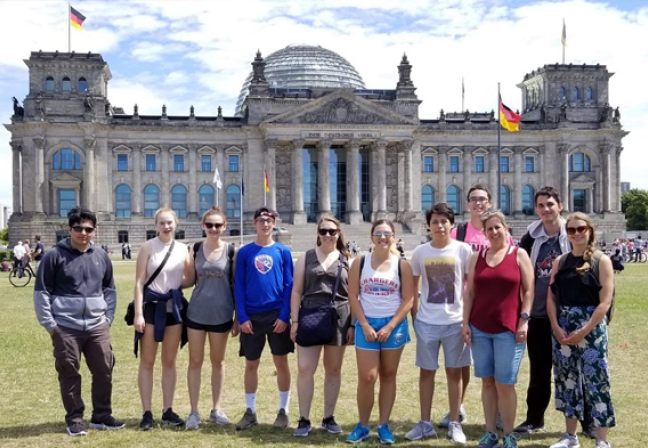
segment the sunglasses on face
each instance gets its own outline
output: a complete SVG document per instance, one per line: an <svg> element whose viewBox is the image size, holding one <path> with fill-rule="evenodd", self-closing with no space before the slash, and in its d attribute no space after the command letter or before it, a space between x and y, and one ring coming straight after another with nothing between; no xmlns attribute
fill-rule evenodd
<svg viewBox="0 0 648 448"><path fill-rule="evenodd" d="M335 228L322 228L318 229L318 234L321 236L329 235L332 236L336 236L339 232L339 230Z"/></svg>
<svg viewBox="0 0 648 448"><path fill-rule="evenodd" d="M83 233L90 234L94 232L95 230L96 229L92 227L74 226L71 229L77 233Z"/></svg>
<svg viewBox="0 0 648 448"><path fill-rule="evenodd" d="M488 198L486 197L471 197L469 200L469 202L476 203L484 203L488 202Z"/></svg>
<svg viewBox="0 0 648 448"><path fill-rule="evenodd" d="M214 228L219 229L223 227L224 225L224 223L213 223L205 222L203 225L206 227L204 228L210 229Z"/></svg>
<svg viewBox="0 0 648 448"><path fill-rule="evenodd" d="M271 224L274 223L274 219L262 218L258 218L257 217L256 222L261 224L263 225L267 224Z"/></svg>
<svg viewBox="0 0 648 448"><path fill-rule="evenodd" d="M582 234L589 230L589 226L580 226L576 227L567 227L565 232L569 235Z"/></svg>
<svg viewBox="0 0 648 448"><path fill-rule="evenodd" d="M375 237L380 238L384 236L385 238L389 238L393 236L393 233L391 232L375 232L372 234L374 238Z"/></svg>

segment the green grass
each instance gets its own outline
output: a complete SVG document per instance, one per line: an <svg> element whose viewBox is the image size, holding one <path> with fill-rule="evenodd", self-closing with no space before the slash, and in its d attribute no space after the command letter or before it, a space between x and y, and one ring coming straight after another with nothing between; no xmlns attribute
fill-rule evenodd
<svg viewBox="0 0 648 448"><path fill-rule="evenodd" d="M348 350L343 371L343 384L335 416L346 432L336 437L315 430L306 440L293 438L290 431L277 432L270 428L276 413L278 397L273 366L266 349L261 365L258 403L259 427L239 433L232 426L223 428L206 423L196 432L157 429L143 434L135 430L142 414L136 382L138 362L132 352L133 327L127 327L122 319L132 295L135 263L115 263L119 298L117 314L112 330L113 345L117 361L114 373L113 403L115 417L126 419L127 429L114 432L91 431L89 437L72 439L65 434L64 416L53 359L50 338L36 320L32 303L32 286L20 289L11 286L4 275L0 279L0 345L2 351L0 358L0 446L7 448L30 446L49 447L72 443L76 446L155 447L179 445L201 447L226 446L302 446L319 445L342 446L347 433L358 420L355 399L356 380L354 349ZM617 447L639 447L648 443L646 400L646 362L648 358L648 337L645 332L648 310L645 291L648 284L648 265L630 266L616 280L617 313L610 329L610 362L613 378L613 395L619 426L611 431L610 441ZM398 377L398 395L392 415L392 425L398 443L410 446L452 446L441 430L439 439L420 443L405 443L403 435L419 418L418 393L418 371L414 366L415 344L406 346ZM243 362L238 356L238 340L232 340L228 346L226 380L222 406L232 421L238 420L244 411ZM464 428L469 439L468 446L474 446L483 429L479 380L473 379L469 387L466 405L471 420ZM564 430L563 416L553 409L553 402L546 414L546 432L519 442L521 447L546 447L554 443ZM187 348L178 356L178 384L174 408L183 418L190 412L186 384ZM433 420L440 420L447 408L445 374L439 373L437 380L437 393L433 407ZM311 419L316 425L322 417L322 370L318 371ZM520 375L518 389L518 423L523 419L525 390L528 379L528 363L525 359ZM201 412L206 418L210 404L208 360L203 371L203 386L201 394ZM293 372L291 415L294 424L297 419L296 358L291 354L290 361ZM83 365L83 394L86 404L86 419L91 414L90 375ZM153 406L155 418L159 420L162 404L157 363ZM583 448L594 447L593 441L581 439ZM364 445L378 446L376 436ZM374 426L377 412L374 408Z"/></svg>

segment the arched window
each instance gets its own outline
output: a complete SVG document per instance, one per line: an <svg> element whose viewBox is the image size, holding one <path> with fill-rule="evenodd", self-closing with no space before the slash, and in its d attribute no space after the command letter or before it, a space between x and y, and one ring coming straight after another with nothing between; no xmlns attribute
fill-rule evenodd
<svg viewBox="0 0 648 448"><path fill-rule="evenodd" d="M240 205L240 198L241 200L240 192L240 188L236 185L231 185L227 187L226 194L226 199L227 205L226 210L226 214L228 218L239 218L241 210Z"/></svg>
<svg viewBox="0 0 648 448"><path fill-rule="evenodd" d="M120 184L115 190L115 214L116 218L131 218L131 190L129 186L124 184Z"/></svg>
<svg viewBox="0 0 648 448"><path fill-rule="evenodd" d="M562 99L566 99L566 91L564 87L560 87L559 92L559 99L564 100Z"/></svg>
<svg viewBox="0 0 648 448"><path fill-rule="evenodd" d="M54 91L55 87L54 77L48 76L45 81L45 91Z"/></svg>
<svg viewBox="0 0 648 448"><path fill-rule="evenodd" d="M52 170L81 170L80 156L77 152L72 149L68 148L63 148L53 154L52 159Z"/></svg>
<svg viewBox="0 0 648 448"><path fill-rule="evenodd" d="M144 217L149 218L153 218L156 211L160 208L159 203L159 188L156 186L151 184L146 186L144 190Z"/></svg>
<svg viewBox="0 0 648 448"><path fill-rule="evenodd" d="M62 79L61 88L64 91L70 91L71 89L71 82L70 78L66 76Z"/></svg>
<svg viewBox="0 0 648 448"><path fill-rule="evenodd" d="M580 99L580 92L578 87L574 87L573 92L573 99L576 100Z"/></svg>
<svg viewBox="0 0 648 448"><path fill-rule="evenodd" d="M501 188L500 199L501 211L506 215L511 215L511 192L509 186L502 185Z"/></svg>
<svg viewBox="0 0 648 448"><path fill-rule="evenodd" d="M78 79L78 89L76 89L80 92L86 92L88 89L88 84L86 78L82 77Z"/></svg>
<svg viewBox="0 0 648 448"><path fill-rule="evenodd" d="M183 185L177 184L172 188L171 193L171 207L176 213L179 218L186 218L187 214L187 190Z"/></svg>
<svg viewBox="0 0 648 448"><path fill-rule="evenodd" d="M591 172L591 158L582 152L577 152L569 156L569 172Z"/></svg>
<svg viewBox="0 0 648 448"><path fill-rule="evenodd" d="M525 215L530 216L534 215L534 200L535 192L534 188L530 185L524 185L522 191L522 210Z"/></svg>
<svg viewBox="0 0 648 448"><path fill-rule="evenodd" d="M425 211L435 205L435 191L433 187L429 185L425 185L422 187L421 194L422 212L425 213Z"/></svg>
<svg viewBox="0 0 648 448"><path fill-rule="evenodd" d="M461 194L460 190L457 186L451 185L447 187L446 194L446 199L448 206L450 206L457 215L461 213Z"/></svg>
<svg viewBox="0 0 648 448"><path fill-rule="evenodd" d="M202 185L199 190L199 212L201 217L214 203L214 189L209 185Z"/></svg>
<svg viewBox="0 0 648 448"><path fill-rule="evenodd" d="M593 98L593 89L590 87L589 86L586 90L586 100L592 100Z"/></svg>

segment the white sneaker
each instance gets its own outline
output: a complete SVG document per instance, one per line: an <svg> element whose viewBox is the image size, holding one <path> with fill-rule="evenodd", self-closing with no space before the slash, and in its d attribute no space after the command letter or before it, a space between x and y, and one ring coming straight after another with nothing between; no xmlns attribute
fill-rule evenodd
<svg viewBox="0 0 648 448"><path fill-rule="evenodd" d="M419 421L410 431L406 433L405 438L407 440L414 441L432 437L436 436L436 432L433 425L429 422Z"/></svg>
<svg viewBox="0 0 648 448"><path fill-rule="evenodd" d="M461 424L458 422L450 422L448 428L448 437L451 441L453 443L462 445L466 443L466 437L463 431Z"/></svg>
<svg viewBox="0 0 648 448"><path fill-rule="evenodd" d="M212 410L209 418L210 422L215 423L219 425L227 425L231 423L231 422L224 412L222 410L218 409L219 410Z"/></svg>
<svg viewBox="0 0 648 448"><path fill-rule="evenodd" d="M596 443L595 448L611 448L611 446L608 442L598 439L597 439Z"/></svg>
<svg viewBox="0 0 648 448"><path fill-rule="evenodd" d="M197 430L199 427L201 419L199 414L196 412L191 412L187 419L186 424L186 429L189 430Z"/></svg>
<svg viewBox="0 0 648 448"><path fill-rule="evenodd" d="M459 422L465 425L468 421L466 412L463 403L460 407L459 414ZM450 413L448 412L438 424L439 427L443 428L447 428L449 427L450 419Z"/></svg>
<svg viewBox="0 0 648 448"><path fill-rule="evenodd" d="M580 444L576 435L572 435L565 433L561 439L555 444L551 445L551 448L580 448Z"/></svg>

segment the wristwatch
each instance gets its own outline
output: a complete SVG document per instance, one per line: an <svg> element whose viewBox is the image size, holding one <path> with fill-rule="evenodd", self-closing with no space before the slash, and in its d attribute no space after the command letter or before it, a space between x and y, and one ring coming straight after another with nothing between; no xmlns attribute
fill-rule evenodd
<svg viewBox="0 0 648 448"><path fill-rule="evenodd" d="M528 313L521 313L520 318L524 320L529 321L530 319L530 317Z"/></svg>

